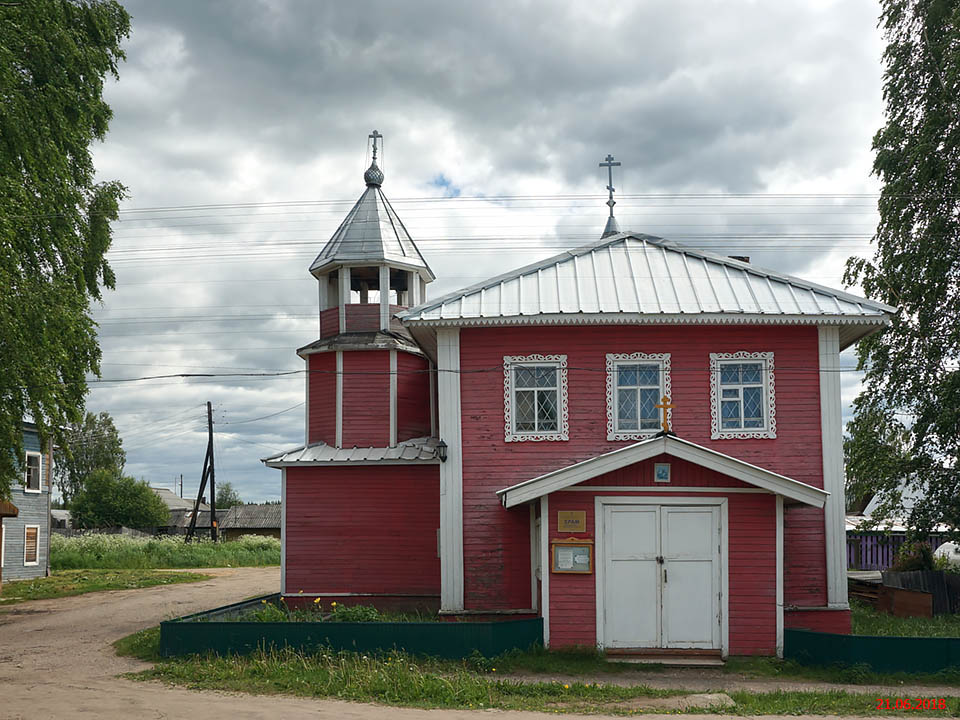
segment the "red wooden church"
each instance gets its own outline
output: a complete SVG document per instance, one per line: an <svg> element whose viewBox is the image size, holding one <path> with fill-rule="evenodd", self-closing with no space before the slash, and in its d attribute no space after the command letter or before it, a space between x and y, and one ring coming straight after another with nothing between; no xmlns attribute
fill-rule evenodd
<svg viewBox="0 0 960 720"><path fill-rule="evenodd" d="M595 645L608 650L685 649L736 655L780 653L784 626L850 632L845 571L843 467L839 351L887 325L894 308L649 235L618 231L612 209L602 240L429 301L425 289L435 276L382 191L375 151L363 194L309 269L319 282L320 338L297 351L307 366L305 445L263 461L282 470L283 594L381 606L432 606L451 616L542 616L548 646Z"/></svg>

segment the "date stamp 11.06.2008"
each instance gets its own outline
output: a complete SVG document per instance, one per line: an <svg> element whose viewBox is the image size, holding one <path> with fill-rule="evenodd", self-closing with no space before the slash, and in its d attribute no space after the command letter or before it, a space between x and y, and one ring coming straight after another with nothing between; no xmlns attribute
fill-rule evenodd
<svg viewBox="0 0 960 720"><path fill-rule="evenodd" d="M945 698L876 698L876 710L945 710L947 705Z"/></svg>

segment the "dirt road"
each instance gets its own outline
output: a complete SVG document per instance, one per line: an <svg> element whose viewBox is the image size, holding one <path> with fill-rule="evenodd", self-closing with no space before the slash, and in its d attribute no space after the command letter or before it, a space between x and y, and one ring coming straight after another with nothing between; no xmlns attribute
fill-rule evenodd
<svg viewBox="0 0 960 720"><path fill-rule="evenodd" d="M0 611L0 720L34 720L84 718L101 718L105 720L144 720L154 718L195 719L203 715L241 720L282 717L286 720L373 720L380 717L401 720L475 720L490 713L509 716L509 720L542 720L555 714L401 709L335 701L198 692L122 679L117 675L146 667L137 660L116 657L110 644L119 638L169 618L236 601L248 596L275 591L280 581L278 568L207 569L215 578L196 583L92 594L55 600L31 601ZM586 720L586 716L564 715L569 720ZM724 716L710 715L715 720Z"/></svg>

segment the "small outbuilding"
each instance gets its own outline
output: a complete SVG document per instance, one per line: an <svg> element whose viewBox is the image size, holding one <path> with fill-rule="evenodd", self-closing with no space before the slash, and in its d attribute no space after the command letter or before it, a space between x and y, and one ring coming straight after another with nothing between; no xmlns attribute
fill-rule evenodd
<svg viewBox="0 0 960 720"><path fill-rule="evenodd" d="M254 535L281 538L281 525L282 507L279 503L272 504L251 504L239 505L229 508L218 524L222 540L235 540L245 535Z"/></svg>

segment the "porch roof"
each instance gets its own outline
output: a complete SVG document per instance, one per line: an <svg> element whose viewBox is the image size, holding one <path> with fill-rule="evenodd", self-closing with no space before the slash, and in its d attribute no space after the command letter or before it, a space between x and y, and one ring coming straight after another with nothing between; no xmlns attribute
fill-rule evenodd
<svg viewBox="0 0 960 720"><path fill-rule="evenodd" d="M660 435L545 474L497 491L503 505L508 508L519 505L621 468L664 454L694 463L796 502L818 507L824 507L828 492L672 435Z"/></svg>

